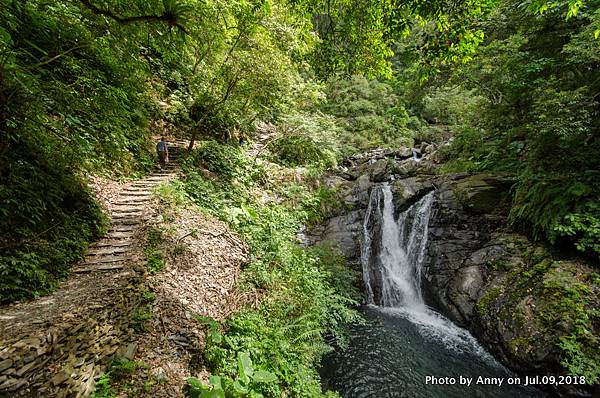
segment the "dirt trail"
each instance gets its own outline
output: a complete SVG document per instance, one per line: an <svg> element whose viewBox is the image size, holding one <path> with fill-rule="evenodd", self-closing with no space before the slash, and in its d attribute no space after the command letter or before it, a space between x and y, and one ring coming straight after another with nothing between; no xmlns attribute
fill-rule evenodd
<svg viewBox="0 0 600 398"><path fill-rule="evenodd" d="M0 307L0 334L2 342L18 333L23 333L28 331L30 324L36 325L44 323L69 308L69 299L71 287L77 286L73 302L81 306L80 299L84 299L80 290L87 288L85 283L78 283L80 279L84 280L90 279L78 274L85 274L106 271L124 271L139 255L133 247L135 243L134 236L149 216L152 190L159 185L176 177L176 164L180 154L179 149L171 148L171 162L162 170L154 173L142 179L133 181L124 185L116 200L111 205L110 220L111 226L105 237L89 246L84 259L73 267L73 275L61 283L57 291L50 295L28 302L18 303ZM95 283L89 288L94 289L102 289L99 285ZM93 292L90 297L94 297Z"/></svg>
<svg viewBox="0 0 600 398"><path fill-rule="evenodd" d="M120 185L112 181L98 179L99 197L110 216L111 227L105 237L90 245L84 259L74 266L72 273L53 294L28 302L0 307L0 397L23 397L36 396L59 397L89 397L112 357L123 357L143 364L129 382L129 392L136 391L143 396L182 397L187 377L191 375L207 381L208 372L198 363L203 339L203 327L194 319L197 314L220 320L247 304L258 305L258 298L253 294L240 292L236 288L242 266L248 261L248 249L239 236L224 223L206 216L194 207L163 209L167 214L165 218L156 214L157 203L151 194L154 188L178 176L177 162L186 147L185 143L177 143L176 147L170 146L171 163L164 169L142 179ZM148 227L165 230L162 241L165 256L165 268L156 275L146 275L144 246ZM276 133L266 125L246 154L252 158L257 157ZM150 315L150 319L134 326L142 311ZM151 303L143 301L149 294L154 296Z"/></svg>
<svg viewBox="0 0 600 398"><path fill-rule="evenodd" d="M143 274L142 262L144 254L139 238L145 222L152 213L152 190L159 185L177 177L177 161L182 151L176 147L171 147L170 153L171 161L165 168L142 179L124 184L118 193L109 204L111 227L105 237L90 245L83 260L74 266L72 274L62 282L53 294L27 302L13 304L0 307L0 396L62 396L63 391L76 392L74 396L88 396L101 367L96 368L99 358L108 357L118 349L128 328L119 318L131 308L135 308L134 289L141 284L131 283ZM102 344L98 344L99 339L104 339Z"/></svg>

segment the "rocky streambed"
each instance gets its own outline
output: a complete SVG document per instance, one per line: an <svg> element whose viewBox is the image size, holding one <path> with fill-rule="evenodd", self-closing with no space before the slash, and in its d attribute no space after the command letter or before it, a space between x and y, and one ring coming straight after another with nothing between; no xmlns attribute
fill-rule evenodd
<svg viewBox="0 0 600 398"><path fill-rule="evenodd" d="M505 174L459 173L441 174L433 147L426 147L423 158L416 161L410 148L394 150L377 150L347 159L339 170L327 177L325 183L336 192L339 199L330 219L314 231L314 241L334 241L345 256L349 265L361 271L361 250L364 243L364 221L372 189L384 183L390 185L393 195L394 211L397 216L431 192L434 197L426 238L428 242L422 272L422 287L426 303L468 330L503 364L523 375L569 375L569 367L592 377L598 359L600 288L597 273L581 260L565 258L550 248L533 242L510 228L507 219L513 177ZM559 395L574 396L600 396L598 385L582 385L578 383L541 383L540 387ZM375 275L369 282L375 304L381 299L381 283ZM585 332L580 331L585 320Z"/></svg>

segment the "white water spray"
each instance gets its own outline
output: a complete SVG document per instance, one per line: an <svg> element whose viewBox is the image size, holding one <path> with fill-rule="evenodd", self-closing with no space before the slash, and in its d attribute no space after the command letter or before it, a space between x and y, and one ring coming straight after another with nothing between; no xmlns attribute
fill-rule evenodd
<svg viewBox="0 0 600 398"><path fill-rule="evenodd" d="M363 274L369 297L369 301L387 307L404 307L424 309L425 305L421 293L421 278L422 268L427 241L428 227L433 199L433 192L426 195L401 214L396 221L394 215L393 194L389 185L385 184L372 192L368 210L364 225L364 237L362 255ZM379 242L373 242L372 234L374 225L382 230ZM381 291L374 294L373 283L379 283ZM373 282L372 275L378 280Z"/></svg>
<svg viewBox="0 0 600 398"><path fill-rule="evenodd" d="M412 148L413 160L416 162L420 162L422 160L422 156L418 150L414 148Z"/></svg>
<svg viewBox="0 0 600 398"><path fill-rule="evenodd" d="M431 215L434 192L428 193L395 218L392 189L387 183L373 189L363 227L363 245L361 253L361 260L365 285L367 290L369 303L381 306L381 310L389 314L405 318L417 327L422 335L431 339L441 341L449 349L456 352L468 351L477 353L481 357L493 363L492 357L483 349L469 332L455 325L448 319L425 305L422 295L421 278L427 244L428 226Z"/></svg>

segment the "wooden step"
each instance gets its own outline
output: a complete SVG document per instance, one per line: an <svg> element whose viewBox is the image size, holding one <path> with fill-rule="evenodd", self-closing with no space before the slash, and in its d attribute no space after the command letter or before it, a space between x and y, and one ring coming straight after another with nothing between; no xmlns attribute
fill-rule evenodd
<svg viewBox="0 0 600 398"><path fill-rule="evenodd" d="M143 215L143 209L138 210L136 209L131 210L123 209L115 209L112 214L112 215L111 219L117 222L120 220L133 219L137 219Z"/></svg>
<svg viewBox="0 0 600 398"><path fill-rule="evenodd" d="M144 198L137 197L133 198L129 198L125 199L121 198L117 201L112 204L114 205L131 204L135 204L139 203L143 204L149 202L149 198Z"/></svg>
<svg viewBox="0 0 600 398"><path fill-rule="evenodd" d="M153 197L151 192L139 191L125 191L118 196L121 198L125 197L142 198L149 198Z"/></svg>
<svg viewBox="0 0 600 398"><path fill-rule="evenodd" d="M143 212L146 206L145 205L150 202L135 202L131 203L123 202L114 203L112 204L113 208L114 211L123 213L126 212Z"/></svg>
<svg viewBox="0 0 600 398"><path fill-rule="evenodd" d="M138 217L112 217L111 220L112 222L112 226L125 225L139 225L140 221Z"/></svg>
<svg viewBox="0 0 600 398"><path fill-rule="evenodd" d="M129 224L113 225L111 229L109 230L109 234L113 232L133 232L138 229L138 228L141 223L137 223L139 224Z"/></svg>

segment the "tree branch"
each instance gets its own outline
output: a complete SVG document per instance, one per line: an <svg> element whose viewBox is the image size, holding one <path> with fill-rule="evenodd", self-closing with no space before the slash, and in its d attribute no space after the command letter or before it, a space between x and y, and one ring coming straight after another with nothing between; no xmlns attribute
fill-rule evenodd
<svg viewBox="0 0 600 398"><path fill-rule="evenodd" d="M101 9L95 5L89 0L80 0L82 4L95 14L105 16L110 18L123 25L125 25L137 22L149 22L162 21L168 23L169 26L176 27L186 34L189 35L186 29L177 20L176 16L166 12L161 15L151 15L139 16L123 17L115 14L110 11Z"/></svg>

